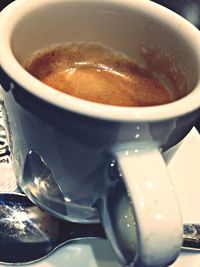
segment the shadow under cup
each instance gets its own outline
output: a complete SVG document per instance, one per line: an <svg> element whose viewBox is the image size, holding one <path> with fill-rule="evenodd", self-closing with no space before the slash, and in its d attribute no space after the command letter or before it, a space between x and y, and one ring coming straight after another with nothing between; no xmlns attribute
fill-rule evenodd
<svg viewBox="0 0 200 267"><path fill-rule="evenodd" d="M99 216L95 205L107 189L107 177L102 179L100 175L105 176L106 167L110 166L113 158L108 155L104 156L104 152L115 143L121 128L129 127L129 123L121 118L113 120L110 114L99 119L91 114L87 109L80 114L55 105L43 98L37 98L31 90L20 90L24 87L23 82L14 79L15 89L2 79L2 84L5 90L13 89L11 93L5 93L9 136L11 148L13 152L13 163L18 179L19 184L25 192L31 199L57 216L73 221L86 223L99 222ZM62 1L42 1L38 4L27 3L26 9L18 8L13 19L8 26L14 29L10 33L10 42L12 50L14 56L21 65L36 51L54 44L70 42L88 42L101 43L134 58L138 63L151 69L153 73L166 83L176 100L183 98L193 90L199 81L200 64L195 47L182 29L183 25L176 20L176 15L169 11L170 15L160 7L147 1L140 5L138 1L82 1ZM167 149L182 139L192 126L198 114L186 115L187 110L183 112L184 117L178 119L167 116L167 104L165 117L142 119L136 118L135 129L146 127L146 122L152 136L160 147ZM55 183L54 177L56 177L55 193L58 197L58 202L52 197L46 206L40 203L37 198L33 196L35 188L32 192L30 186L36 186L34 178L32 184L23 178L24 174L30 177L34 172L34 167L50 180L50 184L46 179L47 187ZM79 162L78 166L65 166L67 159ZM71 200L76 195L74 203L68 203L68 192L69 186L72 193ZM67 171L75 176L68 179L60 178ZM66 209L59 201L67 203L70 216L65 215ZM28 81L31 77L28 73L24 74ZM27 163L29 172L23 170ZM144 6L148 4L148 12ZM83 179L79 177L81 172L83 175ZM14 134L17 128L18 133ZM66 189L66 179L68 184ZM125 138L129 138L128 134Z"/></svg>

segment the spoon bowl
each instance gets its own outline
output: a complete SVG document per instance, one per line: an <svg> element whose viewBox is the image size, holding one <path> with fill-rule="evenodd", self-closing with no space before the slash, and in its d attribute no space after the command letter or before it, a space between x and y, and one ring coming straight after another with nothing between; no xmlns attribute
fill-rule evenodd
<svg viewBox="0 0 200 267"><path fill-rule="evenodd" d="M1 250L0 257L0 263L23 265L32 263L40 260L48 256L57 249L63 245L70 244L78 240L97 238L106 239L105 234L101 224L83 224L73 223L56 218L41 209L32 203L24 194L12 192L7 193L0 193L0 246ZM200 250L200 226L196 224L184 224L183 247L185 249ZM123 202L123 206L127 204ZM124 224L125 224L127 219L125 219Z"/></svg>
<svg viewBox="0 0 200 267"><path fill-rule="evenodd" d="M18 193L0 193L0 246L1 250L0 257L0 262L5 263L19 263L23 264L33 262L48 256L52 252L60 246L77 239L98 237L105 238L105 234L100 224L95 224L89 225L72 223L58 219L50 215L32 203L25 195Z"/></svg>

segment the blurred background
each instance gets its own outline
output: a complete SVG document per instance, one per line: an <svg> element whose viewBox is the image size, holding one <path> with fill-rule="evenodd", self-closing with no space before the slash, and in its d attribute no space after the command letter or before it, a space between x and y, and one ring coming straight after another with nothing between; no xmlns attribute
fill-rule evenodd
<svg viewBox="0 0 200 267"><path fill-rule="evenodd" d="M200 29L200 0L156 0L152 2L154 2L158 3L174 11L184 17L198 28Z"/></svg>

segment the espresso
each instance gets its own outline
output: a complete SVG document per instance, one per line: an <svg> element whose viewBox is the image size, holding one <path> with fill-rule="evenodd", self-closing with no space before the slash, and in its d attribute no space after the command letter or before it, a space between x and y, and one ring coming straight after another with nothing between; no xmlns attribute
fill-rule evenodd
<svg viewBox="0 0 200 267"><path fill-rule="evenodd" d="M91 43L65 43L67 44L58 45L46 48L33 54L24 64L25 69L31 74L46 84L64 93L83 99L99 103L112 105L132 107L143 106L150 106L164 104L173 101L173 97L169 90L156 78L145 69L141 68L134 60L121 53L103 45Z"/></svg>

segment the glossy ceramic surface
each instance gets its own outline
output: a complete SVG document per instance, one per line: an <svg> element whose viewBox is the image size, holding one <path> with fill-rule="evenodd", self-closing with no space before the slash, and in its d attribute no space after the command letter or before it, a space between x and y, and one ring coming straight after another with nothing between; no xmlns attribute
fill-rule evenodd
<svg viewBox="0 0 200 267"><path fill-rule="evenodd" d="M46 0L41 2L37 1L16 1L1 13L0 33L1 45L0 49L1 77L5 102L4 117L7 124L7 132L12 153L13 165L20 186L31 200L55 215L73 221L88 223L99 221L99 215L114 249L122 263L129 264L137 259L140 264L145 266L166 265L174 261L178 255L182 240L182 224L179 207L173 186L169 177L160 151L170 147L181 139L194 124L200 104L200 80L198 71L200 67L199 41L200 35L196 28L177 15L149 1L97 1ZM71 40L80 41L101 42L134 57L140 62L145 62L162 76L165 71L170 74L172 85L175 80L179 85L174 87L179 99L172 103L155 107L125 108L93 103L65 95L41 83L25 71L22 66L24 60L35 50L56 42L66 42ZM113 159L117 161L129 195L136 220L138 245L136 253L129 260L122 252L116 236L124 234L114 230L109 209L110 193L118 182L110 178L109 172Z"/></svg>
<svg viewBox="0 0 200 267"><path fill-rule="evenodd" d="M184 222L200 222L200 207L195 204L200 202L200 196L198 189L200 186L200 180L199 178L200 168L198 160L200 156L200 137L197 131L194 128L191 133L187 137L179 146L171 150L165 154L165 159L168 164L168 168L173 179L182 208ZM103 240L87 240L89 241L75 242L68 246L63 246L48 258L37 263L28 265L31 267L66 267L66 262L68 267L80 267L84 266L97 267L120 267L107 241ZM188 251L184 250L177 260L171 267L186 267L190 266L195 267L199 267L200 259L200 253ZM12 169L7 167L6 173L8 177L13 176ZM1 165L0 174L4 174L3 169ZM191 187L194 194L190 193ZM8 265L0 264L3 267ZM190 180L188 180L188 175L190 176ZM10 265L13 267L17 265Z"/></svg>

